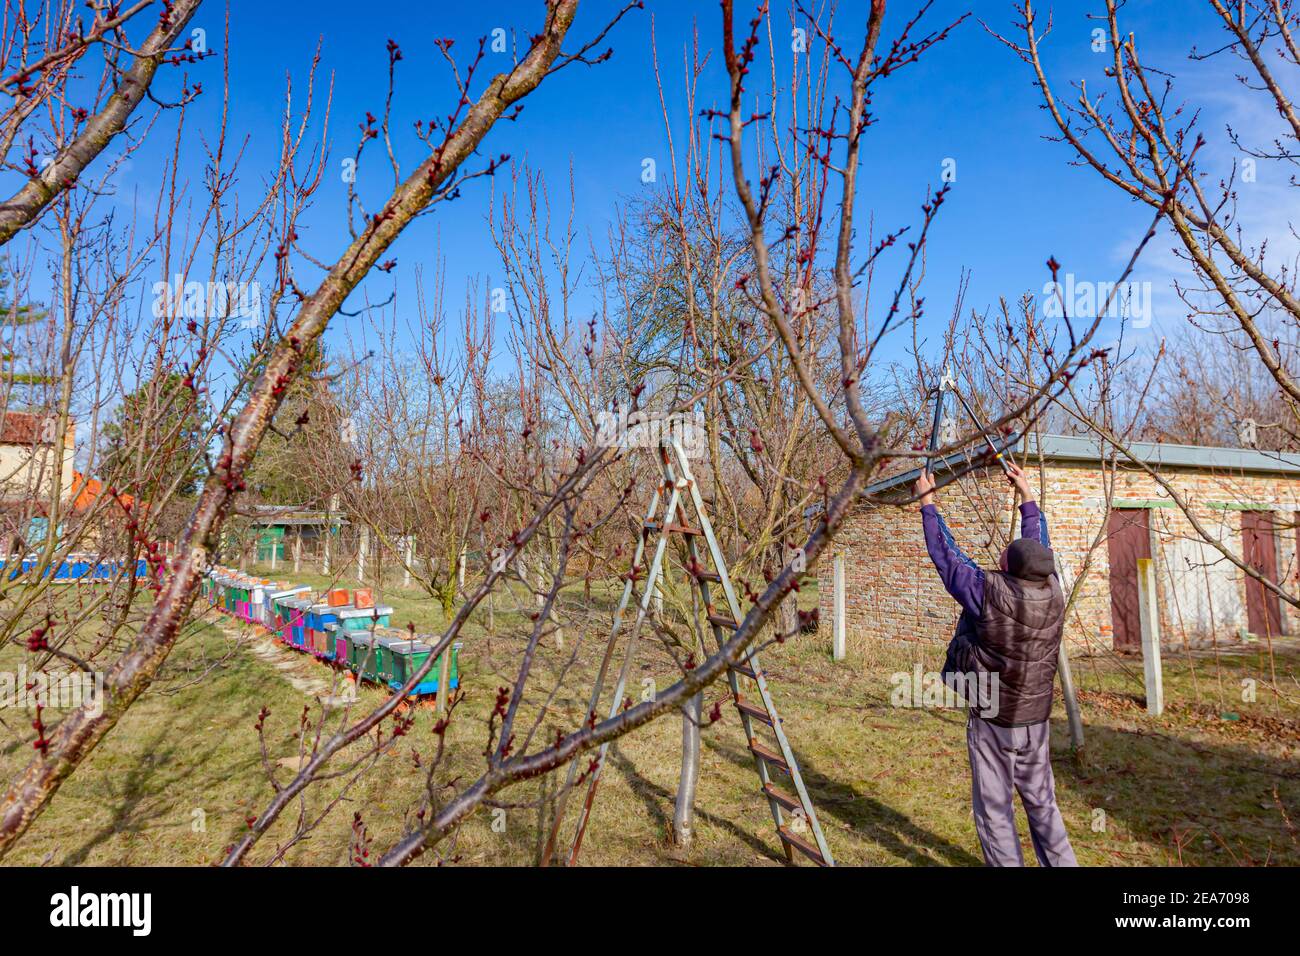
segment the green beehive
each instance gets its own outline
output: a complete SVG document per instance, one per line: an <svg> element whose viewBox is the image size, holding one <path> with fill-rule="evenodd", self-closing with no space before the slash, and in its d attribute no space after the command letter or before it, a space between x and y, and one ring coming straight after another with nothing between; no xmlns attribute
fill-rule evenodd
<svg viewBox="0 0 1300 956"><path fill-rule="evenodd" d="M337 608L336 615L344 628L351 631L362 631L374 629L384 629L388 627L393 609L388 606L380 606L365 608L359 608L347 606Z"/></svg>
<svg viewBox="0 0 1300 956"><path fill-rule="evenodd" d="M434 648L431 644L419 640L409 641L391 645L390 650L393 660L391 685L395 690L404 685L425 663ZM437 694L442 662L440 657L409 692L415 694ZM453 643L451 650L448 675L448 685L450 689L456 688L459 682L458 667L458 654L461 644Z"/></svg>
<svg viewBox="0 0 1300 956"><path fill-rule="evenodd" d="M361 678L375 680L375 658L373 633L368 632L348 631L349 649L349 667Z"/></svg>
<svg viewBox="0 0 1300 956"><path fill-rule="evenodd" d="M388 683L393 680L394 668L394 649L410 642L407 632L384 628L375 628L374 633L375 655L376 659L375 670L375 679L383 683Z"/></svg>

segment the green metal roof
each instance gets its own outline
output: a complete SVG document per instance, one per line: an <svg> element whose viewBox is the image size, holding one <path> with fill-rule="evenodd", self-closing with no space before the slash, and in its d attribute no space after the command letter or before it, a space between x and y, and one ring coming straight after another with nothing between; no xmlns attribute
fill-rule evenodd
<svg viewBox="0 0 1300 956"><path fill-rule="evenodd" d="M1150 442L1132 442L1127 445L1134 458L1154 466L1237 472L1300 474L1300 455L1246 448L1233 448ZM1094 436L1042 435L1041 439L1042 459L1047 460L1093 462L1116 460L1125 462L1129 458L1113 446ZM1028 436L1028 457L1038 458L1037 450L1040 443L1035 436Z"/></svg>
<svg viewBox="0 0 1300 956"><path fill-rule="evenodd" d="M1223 473L1300 474L1300 455L1245 448L1233 448L1150 442L1131 442L1127 447L1136 459L1158 468L1185 468ZM1129 457L1114 446L1094 436L1030 435L1022 441L1021 435L1013 434L995 442L1001 451L1010 448L1011 458L1062 462L1131 464ZM922 470L918 467L879 480L864 489L863 496L882 502L899 502L911 497L911 487ZM980 460L988 458L987 446L978 444L934 463L935 484L940 488L954 480L956 471L981 467Z"/></svg>

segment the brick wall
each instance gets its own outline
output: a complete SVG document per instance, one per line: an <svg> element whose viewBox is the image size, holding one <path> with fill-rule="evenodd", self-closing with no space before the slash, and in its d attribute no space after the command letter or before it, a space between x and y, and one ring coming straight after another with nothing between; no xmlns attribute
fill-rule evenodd
<svg viewBox="0 0 1300 956"><path fill-rule="evenodd" d="M1070 578L1085 575L1065 633L1075 652L1112 646L1108 543L1104 532L1108 498L1114 507L1148 507L1157 580L1162 644L1170 648L1236 641L1245 625L1245 576L1202 541L1190 521L1153 479L1140 471L1102 469L1099 465L1050 463L1033 471L1054 546ZM904 507L882 506L861 510L849 518L833 549L845 556L847 634L851 642L892 639L946 642L954 630L959 608L945 592L925 550L918 505ZM1273 512L1280 582L1291 589L1297 585L1296 513L1300 508L1300 479L1279 475L1233 476L1179 469L1165 474L1205 527L1220 537L1235 555L1241 556L1241 507ZM958 544L982 566L995 568L998 555L1018 525L1006 480L998 475L967 478L940 491L936 501ZM827 626L832 619L832 560L819 563L820 616ZM1300 616L1282 601L1283 627L1289 633L1300 633Z"/></svg>

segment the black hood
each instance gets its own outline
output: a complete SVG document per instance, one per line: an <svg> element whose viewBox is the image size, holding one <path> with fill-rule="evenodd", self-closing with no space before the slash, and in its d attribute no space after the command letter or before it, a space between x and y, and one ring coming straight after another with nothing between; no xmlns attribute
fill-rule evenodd
<svg viewBox="0 0 1300 956"><path fill-rule="evenodd" d="M1007 571L1013 577L1028 581L1043 581L1055 571L1053 552L1037 540L1029 538L1019 538L1010 545L1007 552Z"/></svg>

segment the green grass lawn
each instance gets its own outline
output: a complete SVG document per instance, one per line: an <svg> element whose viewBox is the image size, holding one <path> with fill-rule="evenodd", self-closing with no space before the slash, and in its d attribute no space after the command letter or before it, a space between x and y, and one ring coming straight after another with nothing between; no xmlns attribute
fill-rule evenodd
<svg viewBox="0 0 1300 956"><path fill-rule="evenodd" d="M1104 659L1075 662L1087 730L1087 748L1078 760L1069 753L1062 706L1052 717L1058 797L1082 865L1300 863L1300 764L1296 753L1300 734L1300 653L1280 649L1271 664L1257 649L1220 660L1165 658L1167 714L1150 718L1143 707L1139 662ZM313 720L321 712L302 685L331 681L329 668L283 649L267 657L263 641L210 614L176 649L161 678L70 780L5 862L11 864L199 865L215 862L271 795L253 727L260 707L270 708L267 738L271 761L291 760L298 751L297 731L305 703ZM890 675L913 669L938 670L943 649L919 645L852 646L849 660L834 663L824 630L764 651L764 664L837 862L876 865L978 865L981 859L970 816L963 715L959 711L892 707ZM695 844L682 850L668 842L682 726L674 714L614 746L582 849L587 864L779 865L783 859L734 708L723 707L723 720L705 730ZM345 865L354 811L360 813L378 852L397 836L424 786L410 752L432 750L432 714L418 710L414 730L401 746L379 756L321 826L284 855L289 864ZM459 663L466 697L448 735L449 758L440 779L472 780L483 769L484 723L497 691L517 669L525 618L501 606L491 635L480 615L467 632ZM484 807L445 845L446 854L464 864L526 865L535 861L555 779L525 783L503 795L504 817ZM604 641L612 596L599 592L586 629L566 628L564 648L548 648L539 666L539 696L560 673L555 709L570 725L581 719L593 667ZM393 624L432 632L442 625L441 609L418 592L389 586L380 597L395 608ZM26 715L7 709L0 772L10 777L31 755ZM665 688L674 675L662 650L647 646L633 674L634 693L648 680ZM255 852L254 861L266 861L293 832L301 808L295 807ZM302 809L313 816L340 792L340 782L313 790ZM15 667L25 654L12 648L0 653L0 667ZM1258 681L1257 700L1240 701L1243 679ZM356 708L379 702L380 691L363 687ZM557 716L538 731L538 740L553 737ZM719 684L706 692L706 708L725 691ZM564 593L575 606L584 597L579 586ZM326 579L303 573L296 580L322 586ZM562 671L576 644L578 665Z"/></svg>

